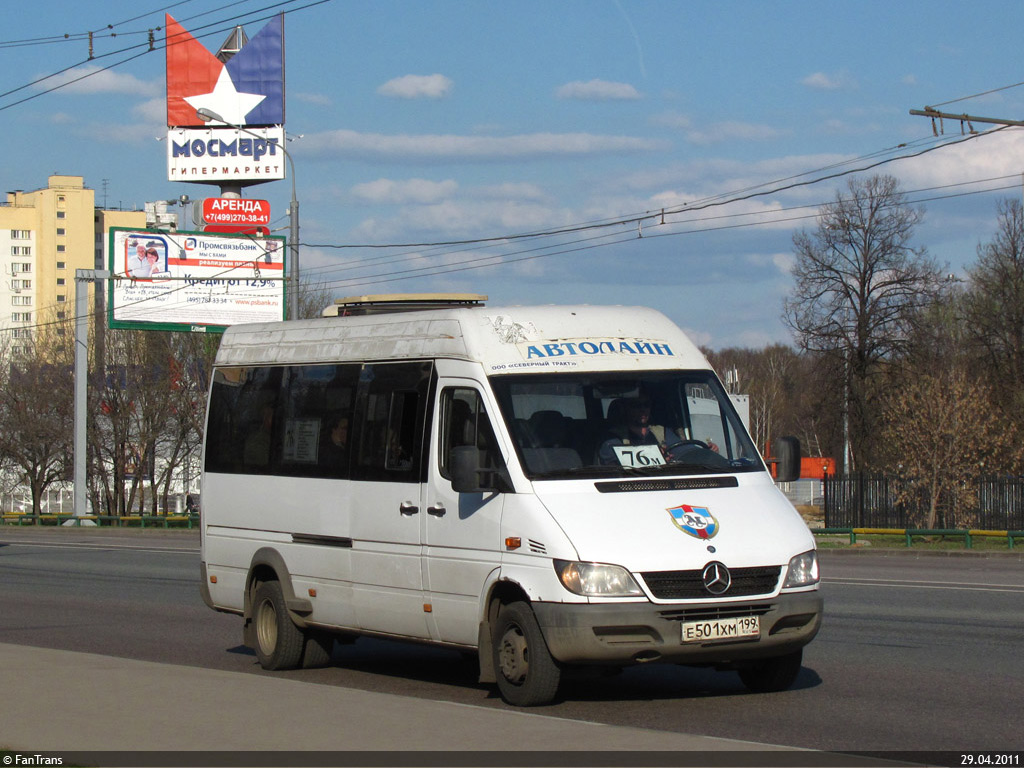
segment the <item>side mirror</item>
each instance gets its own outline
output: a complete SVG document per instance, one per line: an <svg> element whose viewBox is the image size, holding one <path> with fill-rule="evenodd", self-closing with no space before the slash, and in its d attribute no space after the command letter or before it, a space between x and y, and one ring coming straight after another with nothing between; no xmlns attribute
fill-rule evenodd
<svg viewBox="0 0 1024 768"><path fill-rule="evenodd" d="M801 450L799 440L794 437L779 437L774 443L773 452L775 456L773 460L775 467L775 482L791 482L799 479L801 466Z"/></svg>
<svg viewBox="0 0 1024 768"><path fill-rule="evenodd" d="M506 492L512 488L504 467L494 468L486 468L482 466L484 452L473 446L458 446L451 449L452 488L459 493L496 492Z"/></svg>

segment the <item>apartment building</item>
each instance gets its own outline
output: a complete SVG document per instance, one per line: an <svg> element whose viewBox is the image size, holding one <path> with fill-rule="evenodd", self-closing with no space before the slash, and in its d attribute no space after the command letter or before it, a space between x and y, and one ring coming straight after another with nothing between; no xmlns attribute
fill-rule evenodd
<svg viewBox="0 0 1024 768"><path fill-rule="evenodd" d="M83 176L51 175L45 188L27 192L21 190L9 192L0 208L0 336L7 336L12 349L16 352L41 324L74 317L75 270L102 268L106 230L111 226L146 227L145 211L106 211L95 208L95 191L85 186Z"/></svg>

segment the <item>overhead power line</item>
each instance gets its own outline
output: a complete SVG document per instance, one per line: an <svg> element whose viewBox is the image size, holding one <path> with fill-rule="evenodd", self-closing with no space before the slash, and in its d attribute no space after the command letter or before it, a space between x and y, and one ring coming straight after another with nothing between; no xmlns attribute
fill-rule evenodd
<svg viewBox="0 0 1024 768"><path fill-rule="evenodd" d="M82 67L98 60L135 51L127 57L102 67L85 72L79 76L4 105L0 106L0 111L6 110L99 74L122 65L149 53L166 48L166 44L157 43L152 33L161 29L157 27L152 30L147 30L147 41L94 56L91 51L89 57L76 63L1 93L0 98L9 96L70 72L78 67ZM284 0L198 27L189 33L197 39L203 39L229 31L241 23L257 23L274 17L280 13L288 14L326 3L332 0L308 0L302 5L284 10L280 10L282 6L290 6L303 0ZM202 34L200 30L208 30Z"/></svg>

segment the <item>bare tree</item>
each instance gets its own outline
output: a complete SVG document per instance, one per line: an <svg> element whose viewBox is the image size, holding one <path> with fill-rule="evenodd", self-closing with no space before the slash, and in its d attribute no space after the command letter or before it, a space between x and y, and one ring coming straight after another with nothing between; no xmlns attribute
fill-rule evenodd
<svg viewBox="0 0 1024 768"><path fill-rule="evenodd" d="M924 212L909 206L894 177L875 176L849 180L846 193L821 209L815 231L800 231L793 237L796 260L793 270L795 283L792 295L784 304L784 316L802 349L841 364L844 372L839 401L846 414L848 440L854 460L868 467L872 462L878 417L876 376L883 371L883 364L903 348L912 316L933 297L939 271L924 249L912 247L911 240Z"/></svg>
<svg viewBox="0 0 1024 768"><path fill-rule="evenodd" d="M49 486L66 478L69 471L72 442L73 387L71 375L73 356L72 336L67 322L40 326L33 338L20 340L17 350L10 348L0 378L0 453L21 475L30 488L34 515L42 513L42 500Z"/></svg>
<svg viewBox="0 0 1024 768"><path fill-rule="evenodd" d="M988 379L992 383L1011 418L1020 423L1024 414L1024 207L1019 199L1008 199L1000 202L998 231L991 242L978 246L978 263L968 271L970 281L964 296L964 324L971 340L973 349L978 350Z"/></svg>
<svg viewBox="0 0 1024 768"><path fill-rule="evenodd" d="M800 361L796 352L788 346L777 344L759 350L738 348L729 348L716 352L706 351L707 356L720 375L725 376L728 371L734 371L738 380L737 392L750 396L750 419L749 430L758 447L763 450L776 437L796 431L798 427L795 409L798 388Z"/></svg>
<svg viewBox="0 0 1024 768"><path fill-rule="evenodd" d="M988 388L979 382L971 382L962 367L956 366L936 371L928 371L907 380L892 396L885 417L885 435L889 460L899 469L900 481L897 496L901 501L914 505L922 502L926 509L925 527L934 529L942 512L945 527L971 527L975 522L968 516L976 504L977 481L983 476L1016 463L1016 442L991 405Z"/></svg>

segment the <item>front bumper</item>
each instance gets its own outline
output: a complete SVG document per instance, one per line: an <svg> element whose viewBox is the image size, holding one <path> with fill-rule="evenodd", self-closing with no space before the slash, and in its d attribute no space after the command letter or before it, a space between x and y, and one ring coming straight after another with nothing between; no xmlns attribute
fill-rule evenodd
<svg viewBox="0 0 1024 768"><path fill-rule="evenodd" d="M820 627L823 602L819 591L782 594L770 600L754 600L737 603L688 604L684 606L644 603L571 604L535 602L533 608L551 654L558 661L569 664L602 664L619 666L650 662L694 664L721 664L783 655L801 648L812 640ZM736 615L760 615L760 634L758 638L682 643L681 622Z"/></svg>

